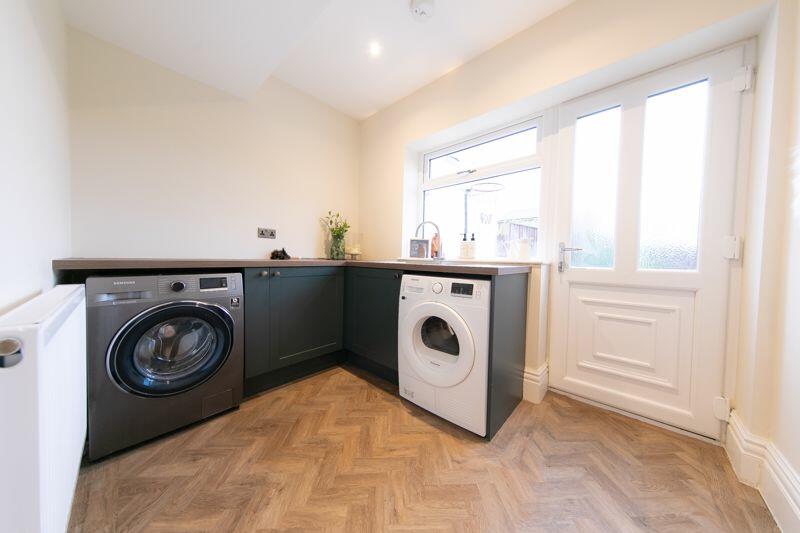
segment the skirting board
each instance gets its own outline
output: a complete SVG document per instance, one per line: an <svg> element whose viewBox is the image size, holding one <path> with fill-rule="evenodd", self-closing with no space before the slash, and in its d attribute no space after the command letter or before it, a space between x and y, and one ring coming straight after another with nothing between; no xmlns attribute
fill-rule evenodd
<svg viewBox="0 0 800 533"><path fill-rule="evenodd" d="M800 477L773 442L753 434L745 427L735 411L733 411L728 424L725 447L734 470L741 481L758 489L782 531L800 531Z"/></svg>
<svg viewBox="0 0 800 533"><path fill-rule="evenodd" d="M548 388L548 366L546 362L545 364L536 369L525 368L523 375L524 379L523 384L523 399L538 405L543 400Z"/></svg>

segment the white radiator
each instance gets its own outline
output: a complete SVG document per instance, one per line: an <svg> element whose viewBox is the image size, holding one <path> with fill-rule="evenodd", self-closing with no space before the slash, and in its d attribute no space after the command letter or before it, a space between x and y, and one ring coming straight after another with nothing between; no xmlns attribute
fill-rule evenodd
<svg viewBox="0 0 800 533"><path fill-rule="evenodd" d="M0 495L0 531L17 533L60 532L66 531L86 434L86 336L84 290L83 285L60 285L30 301L0 318Z"/></svg>

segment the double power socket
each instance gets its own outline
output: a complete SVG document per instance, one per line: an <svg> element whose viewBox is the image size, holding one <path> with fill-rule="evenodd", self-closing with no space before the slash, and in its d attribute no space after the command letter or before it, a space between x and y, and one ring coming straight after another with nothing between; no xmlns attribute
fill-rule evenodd
<svg viewBox="0 0 800 533"><path fill-rule="evenodd" d="M276 239L276 229L264 228L259 227L257 230L257 234L258 238Z"/></svg>

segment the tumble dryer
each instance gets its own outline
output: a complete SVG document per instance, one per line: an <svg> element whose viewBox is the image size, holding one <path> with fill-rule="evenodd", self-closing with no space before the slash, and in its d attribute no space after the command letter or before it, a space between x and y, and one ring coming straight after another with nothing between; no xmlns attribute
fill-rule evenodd
<svg viewBox="0 0 800 533"><path fill-rule="evenodd" d="M480 436L487 436L487 396L489 364L489 341L491 304L491 282L487 280L436 277L417 275L404 275L401 284L398 324L398 359L399 387L401 396L435 414Z"/></svg>

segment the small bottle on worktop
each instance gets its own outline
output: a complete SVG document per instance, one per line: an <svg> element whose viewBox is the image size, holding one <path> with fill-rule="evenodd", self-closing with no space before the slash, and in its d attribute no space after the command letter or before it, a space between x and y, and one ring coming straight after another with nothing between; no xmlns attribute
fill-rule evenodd
<svg viewBox="0 0 800 533"><path fill-rule="evenodd" d="M462 241L459 244L459 259L469 259L469 243L467 239L467 234L464 232Z"/></svg>

